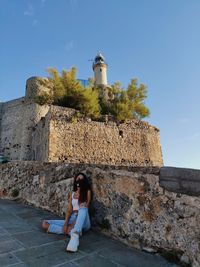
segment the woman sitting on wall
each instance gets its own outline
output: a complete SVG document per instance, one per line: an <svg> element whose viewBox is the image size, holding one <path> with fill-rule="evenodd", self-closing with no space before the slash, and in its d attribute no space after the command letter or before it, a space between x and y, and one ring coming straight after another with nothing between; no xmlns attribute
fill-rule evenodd
<svg viewBox="0 0 200 267"><path fill-rule="evenodd" d="M74 252L78 251L79 241L79 237L82 233L82 230L89 230L91 226L88 212L88 208L91 200L91 191L89 183L87 178L84 173L80 173L74 177L74 182L73 187L73 191L74 192L70 193L69 206L66 216L65 220L47 220L43 221L42 228L46 230L46 231L50 233L63 234L69 234L71 237L69 242L66 248L67 251Z"/></svg>

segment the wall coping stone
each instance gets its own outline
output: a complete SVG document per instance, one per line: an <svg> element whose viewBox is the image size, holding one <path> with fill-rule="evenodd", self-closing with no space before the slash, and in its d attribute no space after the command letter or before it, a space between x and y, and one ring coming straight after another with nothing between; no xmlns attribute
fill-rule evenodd
<svg viewBox="0 0 200 267"><path fill-rule="evenodd" d="M169 167L165 166L166 167L161 167L160 172L159 178L160 186L168 190L173 192L185 194L193 196L200 196L200 170L196 169L184 168L173 167Z"/></svg>
<svg viewBox="0 0 200 267"><path fill-rule="evenodd" d="M86 169L91 167L94 168L99 168L105 170L105 171L110 170L123 170L131 172L137 172L153 174L158 175L160 171L160 166L135 166L111 165L95 164L77 163L57 162L50 162L30 161L20 161L14 160L16 161L7 162L9 163L0 164L0 170L9 167L7 166L14 167L16 164L16 166L23 165L32 166L30 165L36 166L37 164L46 166L51 165L51 166L56 168L58 166L69 166L80 169Z"/></svg>

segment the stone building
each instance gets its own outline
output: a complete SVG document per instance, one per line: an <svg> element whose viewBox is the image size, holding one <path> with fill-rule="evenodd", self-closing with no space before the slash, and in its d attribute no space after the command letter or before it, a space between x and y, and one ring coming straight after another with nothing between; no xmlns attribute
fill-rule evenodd
<svg viewBox="0 0 200 267"><path fill-rule="evenodd" d="M133 165L137 166L156 165L161 166L163 163L158 129L145 122L134 120L127 123L118 124L114 122L96 122L83 117L77 118L77 111L72 109L47 105L39 105L35 103L35 97L42 92L48 92L49 88L44 85L48 78L32 77L26 81L26 93L24 97L3 103L0 103L0 152L4 154L12 160L58 161L62 161L78 163L90 163L114 165ZM96 85L100 85L107 86L107 66L102 55L98 54L95 59L93 65Z"/></svg>

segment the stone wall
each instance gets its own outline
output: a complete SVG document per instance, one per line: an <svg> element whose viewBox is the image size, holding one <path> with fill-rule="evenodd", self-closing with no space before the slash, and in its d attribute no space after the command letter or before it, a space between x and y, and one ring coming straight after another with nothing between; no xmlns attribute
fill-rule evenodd
<svg viewBox="0 0 200 267"><path fill-rule="evenodd" d="M185 168L165 167L164 166L161 170L160 175L160 185L166 189L177 193L182 193L196 196L200 196L200 171L198 170L191 169Z"/></svg>
<svg viewBox="0 0 200 267"><path fill-rule="evenodd" d="M49 106L42 106L35 103L35 98L39 93L50 90L42 84L48 80L44 78L33 77L28 79L26 85L26 93L25 97L3 103L0 103L0 152L12 160L30 160L34 158L34 153L32 145L32 136L35 129L36 125L47 113L49 109Z"/></svg>
<svg viewBox="0 0 200 267"><path fill-rule="evenodd" d="M159 134L159 130L145 122L134 120L124 123L119 124L112 121L102 122L92 121L82 115L77 111L72 109L54 106L44 105L39 105L35 103L36 97L43 92L49 92L51 86L48 79L37 77L32 77L27 80L25 97L4 103L0 103L0 151L11 160L31 160L57 162L65 162L99 164L134 166L162 166L163 162Z"/></svg>
<svg viewBox="0 0 200 267"><path fill-rule="evenodd" d="M24 102L24 107L23 122L20 128L21 128L21 134L22 144L20 156L20 160L33 160L35 156L34 153L34 148L35 150L33 136L36 126L40 121L43 117L44 118L47 113L49 109L49 105L44 105L42 106L37 104L33 101L26 100L25 104Z"/></svg>
<svg viewBox="0 0 200 267"><path fill-rule="evenodd" d="M164 188L159 185L161 177L159 178L160 171L160 167L123 167L103 165L55 163L23 162L17 162L4 164L0 166L0 189L1 197L11 199L19 193L18 197L36 206L53 211L63 216L68 204L68 196L71 189L74 175L80 171L85 171L90 178L93 192L93 196L92 207L90 211L92 218L93 225L96 225L108 233L135 247L152 252L158 251L169 255L173 255L174 259L181 260L183 266L191 266L196 267L200 266L200 229L199 225L200 215L200 194L193 196L194 189L192 188L186 192L176 193L177 188L173 187L173 192L166 190L167 183ZM190 184L189 178L194 176L191 174L188 178L188 184ZM200 186L200 179L197 184ZM172 173L171 168L168 172Z"/></svg>
<svg viewBox="0 0 200 267"><path fill-rule="evenodd" d="M33 101L26 100L25 98L21 98L11 101L2 104L0 119L0 148L1 152L11 160L29 160L33 158L32 137L36 124L40 121L41 117L45 116L50 106L41 106L37 104Z"/></svg>
<svg viewBox="0 0 200 267"><path fill-rule="evenodd" d="M10 158L15 160L20 159L21 145L22 147L21 133L22 129L21 127L23 122L24 106L24 97L19 99L14 100L4 103L1 104L0 127L0 149L4 154Z"/></svg>
<svg viewBox="0 0 200 267"><path fill-rule="evenodd" d="M42 117L35 128L35 129L32 134L32 158L30 159L34 160L48 162L49 144L49 136L50 134L49 129L49 125L47 122L47 117Z"/></svg>
<svg viewBox="0 0 200 267"><path fill-rule="evenodd" d="M39 77L35 76L31 77L26 81L26 91L25 96L26 100L32 100L39 95L41 95L43 93L49 93L52 89L52 85L49 80L48 78Z"/></svg>
<svg viewBox="0 0 200 267"><path fill-rule="evenodd" d="M125 123L118 124L114 122L98 122L92 121L86 118L80 117L75 110L71 109L52 106L46 119L46 121L49 125L49 146L48 161L54 161L52 162L62 161L78 163L89 163L119 165L146 166L151 166L153 165L162 166L163 162L158 129L145 122L135 120Z"/></svg>

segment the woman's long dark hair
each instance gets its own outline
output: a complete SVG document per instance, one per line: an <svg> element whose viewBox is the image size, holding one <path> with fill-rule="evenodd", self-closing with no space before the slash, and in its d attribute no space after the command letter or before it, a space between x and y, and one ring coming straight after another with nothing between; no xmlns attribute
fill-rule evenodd
<svg viewBox="0 0 200 267"><path fill-rule="evenodd" d="M77 174L74 179L73 187L73 191L76 192L78 189L76 179L79 175L82 175L83 177L84 178L78 181L82 181L80 183L80 188L79 203L82 203L87 201L87 194L88 190L92 190L91 189L87 176L83 173L81 173L81 172Z"/></svg>

